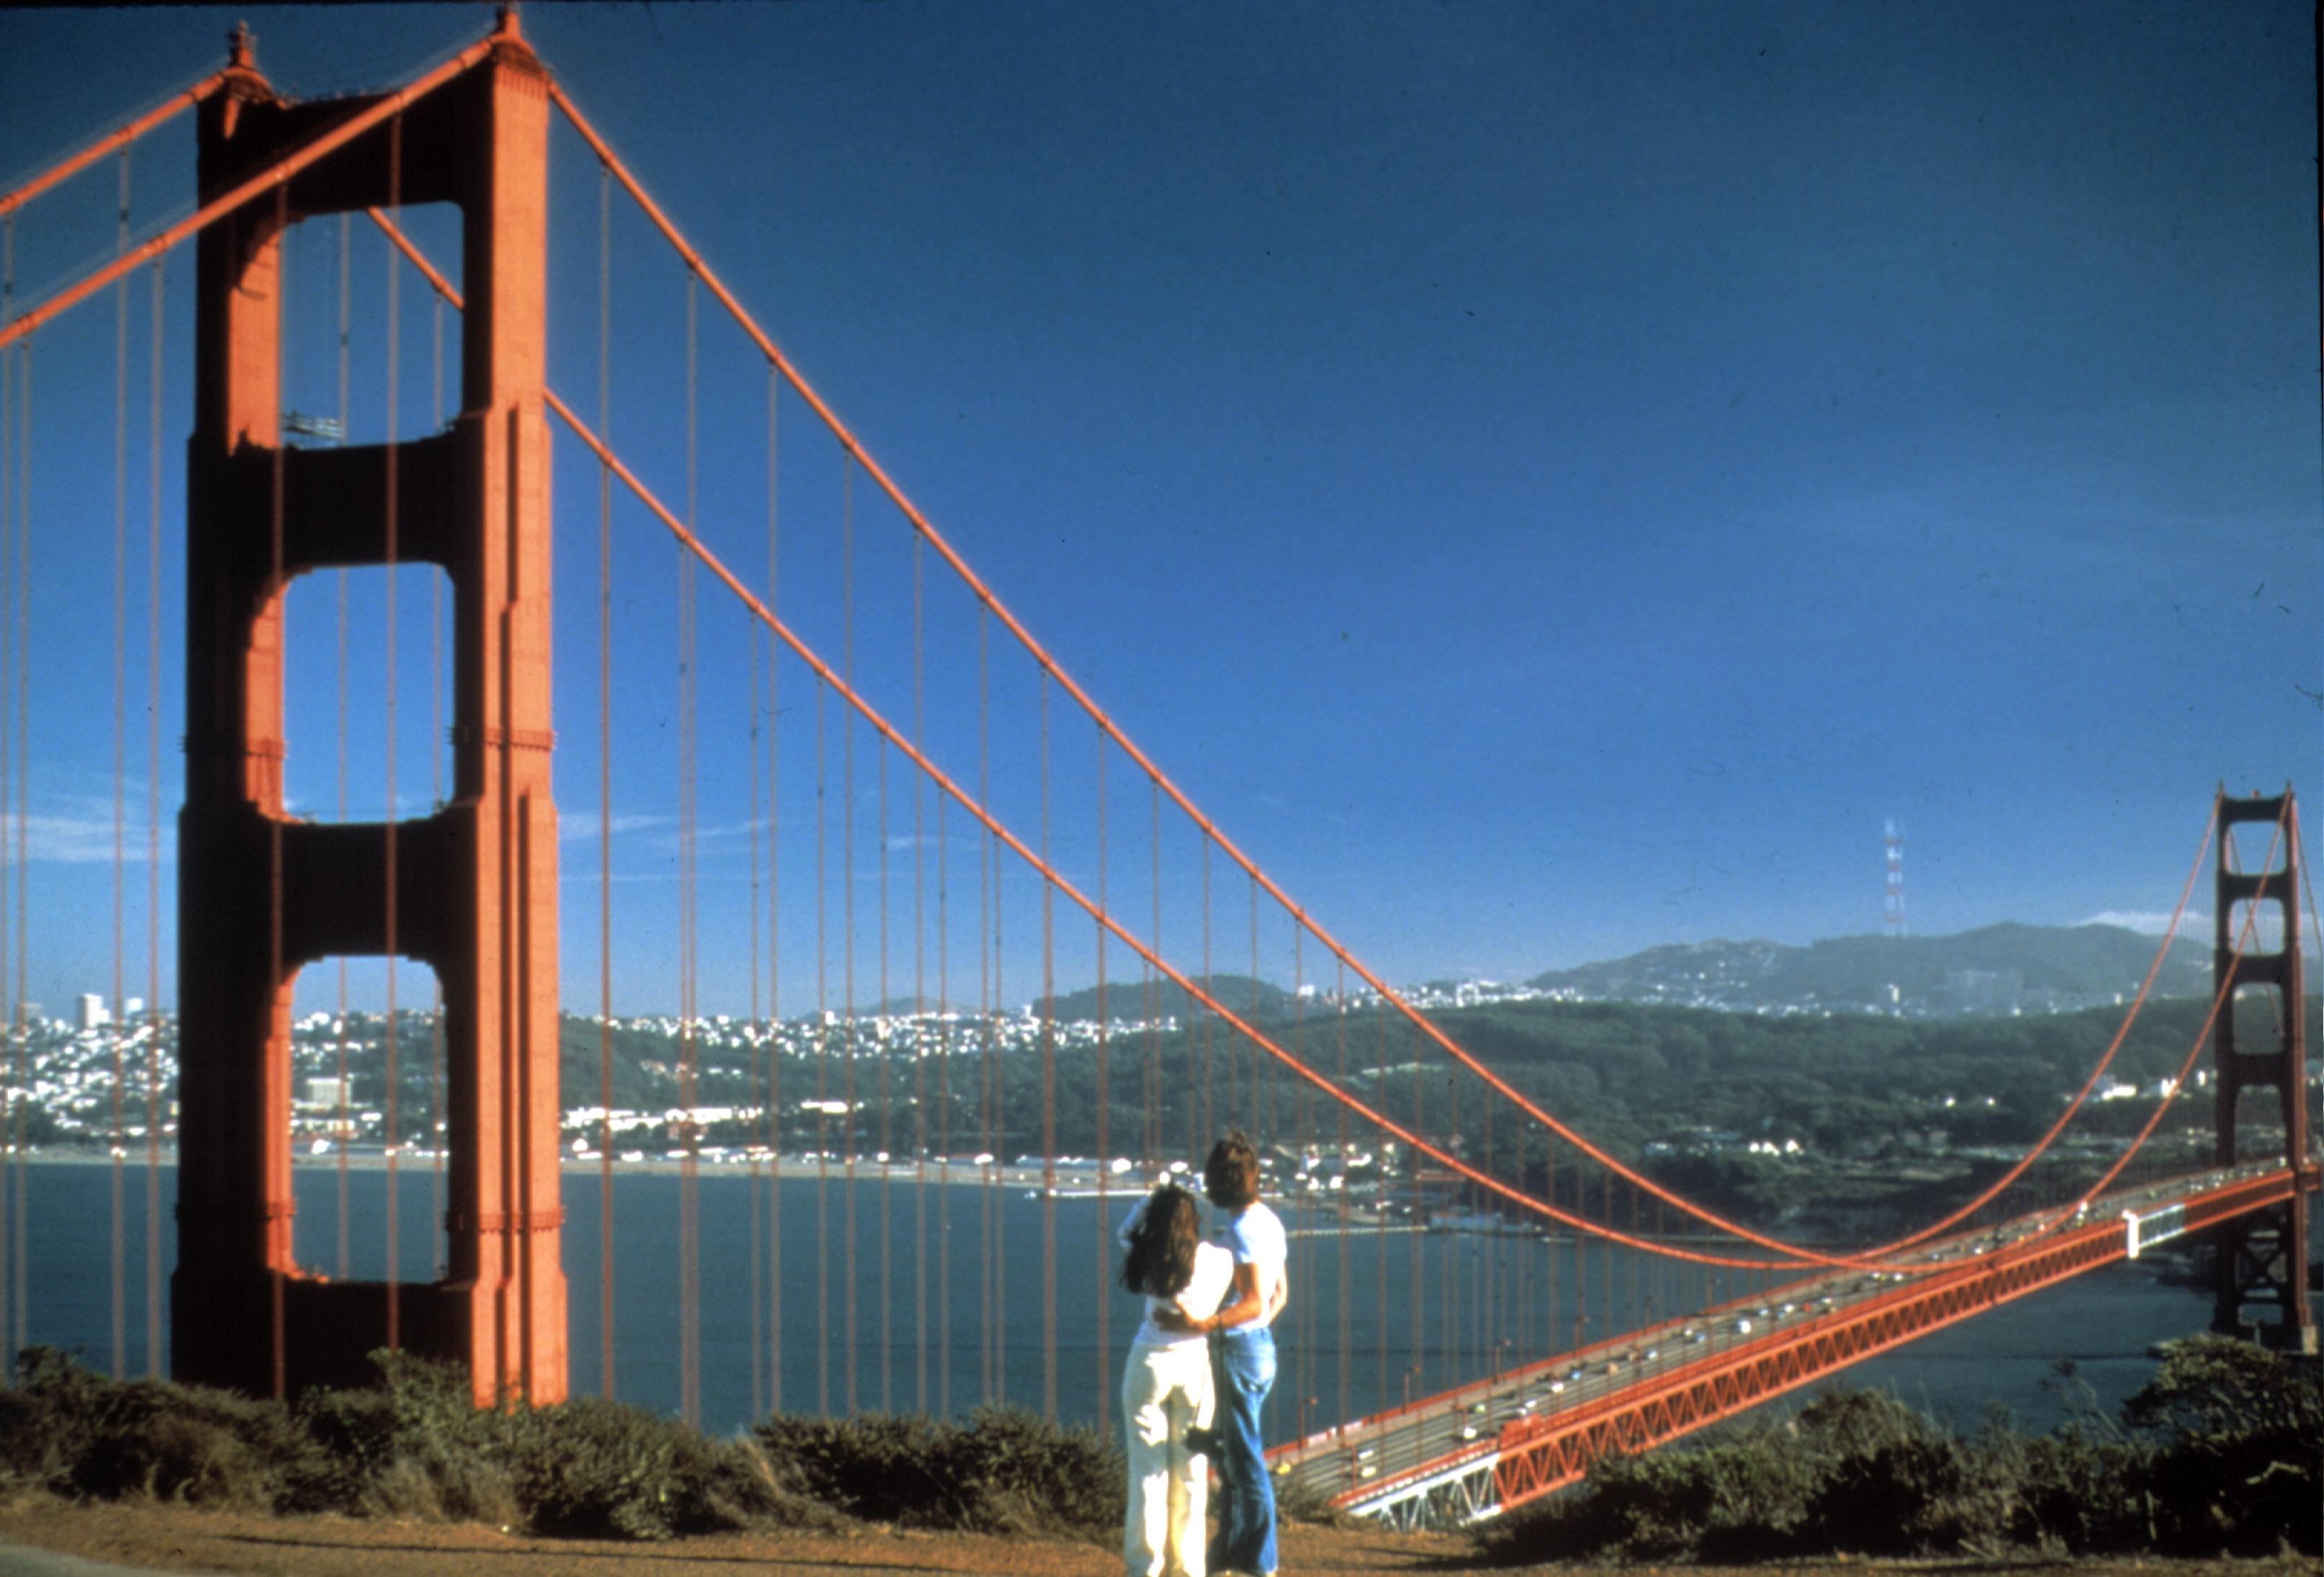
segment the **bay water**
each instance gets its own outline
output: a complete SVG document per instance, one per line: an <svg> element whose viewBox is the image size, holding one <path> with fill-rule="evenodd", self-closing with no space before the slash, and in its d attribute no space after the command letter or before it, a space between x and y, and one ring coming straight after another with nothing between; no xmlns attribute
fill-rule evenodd
<svg viewBox="0 0 2324 1577"><path fill-rule="evenodd" d="M920 1411L958 1417L989 1400L1056 1410L1064 1421L1119 1426L1113 1393L1139 1305L1114 1284L1120 1255L1111 1235L1136 1193L1040 1198L1019 1179L988 1185L959 1167L949 1186L862 1167L853 1183L837 1164L824 1177L790 1172L777 1185L738 1168L706 1168L697 1183L701 1424L724 1434L770 1412ZM1779 1293L1780 1283L1529 1234L1384 1229L1329 1209L1283 1212L1292 1231L1294 1305L1277 1323L1281 1372L1267 1414L1269 1437L1286 1439L1727 1298ZM2110 1412L2153 1373L2152 1344L2206 1328L2209 1296L2130 1263L2091 1273L1855 1367L1846 1377L1968 1427L1996 1402L2033 1429L2049 1428L2066 1403L2053 1367L2069 1359L2097 1405ZM34 1163L9 1175L23 1180L23 1340L66 1349L100 1370L112 1367L114 1168L103 1162ZM680 1399L681 1179L671 1173L624 1171L613 1180L613 1395L657 1411L676 1412ZM599 1177L576 1171L562 1180L573 1390L603 1390ZM121 1171L125 1369L144 1372L146 1171L139 1159ZM386 1268L386 1172L374 1165L346 1172L346 1275L376 1280ZM400 1275L430 1280L440 1251L440 1185L420 1161L397 1175ZM296 1168L298 1253L303 1266L339 1275L340 1172L327 1164ZM173 1259L174 1167L158 1171L163 1287Z"/></svg>

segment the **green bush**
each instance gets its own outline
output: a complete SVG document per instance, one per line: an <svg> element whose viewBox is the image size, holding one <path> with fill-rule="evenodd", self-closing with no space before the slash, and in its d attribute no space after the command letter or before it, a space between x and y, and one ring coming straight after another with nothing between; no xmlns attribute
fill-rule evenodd
<svg viewBox="0 0 2324 1577"><path fill-rule="evenodd" d="M316 1471L322 1455L280 1406L222 1392L150 1379L121 1382L95 1374L52 1349L35 1346L19 1356L14 1388L0 1395L0 1468L9 1480L70 1496L109 1499L135 1494L196 1504L273 1511L288 1501L290 1484Z"/></svg>
<svg viewBox="0 0 2324 1577"><path fill-rule="evenodd" d="M2324 1408L2314 1373L2247 1343L2207 1336L2176 1345L2147 1387L2125 1406L2121 1428L2097 1416L2077 1416L2049 1435L2028 1439L1995 1418L1965 1439L1880 1393L1840 1390L1818 1396L1788 1422L1731 1425L1685 1444L1642 1456L1602 1458L1576 1489L1517 1509L1479 1532L1480 1554L1496 1563L1603 1558L1727 1563L1851 1554L1909 1556L2002 1555L2011 1547L2080 1555L2153 1553L2190 1556L2318 1552Z"/></svg>
<svg viewBox="0 0 2324 1577"><path fill-rule="evenodd" d="M2164 1553L2189 1555L2273 1554L2284 1544L2310 1555L2319 1554L2319 1506L2324 1504L2324 1474L2319 1474L2319 1441L2324 1441L2324 1397L2314 1364L2298 1367L2277 1353L2231 1338L2207 1335L2173 1344L2155 1377L2124 1406L2124 1423L2154 1447L2147 1480L2153 1508L2153 1543Z"/></svg>
<svg viewBox="0 0 2324 1577"><path fill-rule="evenodd" d="M0 1392L0 1480L78 1498L106 1499L139 1496L254 1509L411 1517L525 1525L543 1533L644 1539L761 1526L838 1525L842 1518L783 1487L765 1456L749 1442L712 1440L687 1425L594 1397L541 1408L476 1409L458 1369L385 1351L374 1355L381 1380L372 1388L313 1391L291 1405L153 1380L114 1381L47 1349L31 1349L19 1360L16 1388Z"/></svg>
<svg viewBox="0 0 2324 1577"><path fill-rule="evenodd" d="M964 1426L918 1416L867 1414L839 1419L777 1416L756 1431L781 1480L806 1496L860 1518L922 1528L1113 1537L1119 1535L1128 1483L1122 1456L1093 1429L1063 1428L1023 1409L984 1406Z"/></svg>

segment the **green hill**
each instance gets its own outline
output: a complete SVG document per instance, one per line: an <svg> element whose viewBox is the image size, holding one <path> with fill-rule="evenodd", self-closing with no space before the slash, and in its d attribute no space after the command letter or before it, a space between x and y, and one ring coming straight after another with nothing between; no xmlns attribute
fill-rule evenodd
<svg viewBox="0 0 2324 1577"><path fill-rule="evenodd" d="M1842 936L1796 947L1759 940L1665 945L1619 959L1544 973L1527 983L1593 1000L1668 1002L1749 1010L1895 1008L1937 1014L1991 1014L2106 1005L2134 993L2153 960L2156 940L2115 926L2048 927L2004 923L1944 936ZM2165 996L2204 994L2211 986L2209 939L2181 936L2157 976L2155 991Z"/></svg>

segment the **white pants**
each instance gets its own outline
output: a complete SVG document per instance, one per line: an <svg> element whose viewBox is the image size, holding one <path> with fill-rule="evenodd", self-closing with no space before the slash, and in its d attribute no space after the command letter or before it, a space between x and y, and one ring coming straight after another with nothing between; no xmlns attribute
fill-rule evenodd
<svg viewBox="0 0 2324 1577"><path fill-rule="evenodd" d="M1214 1397L1207 1343L1198 1341L1163 1347L1132 1344L1124 1375L1121 1396L1130 1489L1124 1536L1124 1560L1129 1577L1204 1577L1207 1535L1205 1459L1189 1452L1184 1440L1188 1425L1208 1426L1213 1421Z"/></svg>

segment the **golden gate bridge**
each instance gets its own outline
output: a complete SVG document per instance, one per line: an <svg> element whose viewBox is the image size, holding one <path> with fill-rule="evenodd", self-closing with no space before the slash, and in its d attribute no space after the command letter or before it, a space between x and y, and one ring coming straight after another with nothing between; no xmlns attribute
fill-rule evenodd
<svg viewBox="0 0 2324 1577"><path fill-rule="evenodd" d="M992 1249L1010 991L1037 977L1043 1399L1074 1385L1059 1369L1059 970L1096 982L1099 1156L1132 1148L1152 1176L1237 1121L1262 1141L1344 1158L1360 1143L1391 1146L1483 1208L1604 1245L1753 1278L1748 1296L1557 1352L1543 1351L1471 1386L1334 1424L1277 1452L1278 1471L1355 1509L1405 1522L1485 1516L1575 1480L1598 1453L1678 1436L1944 1325L2188 1232L2210 1234L2217 1324L2314 1353L2307 1268L2310 1199L2319 1184L2305 1111L2298 815L2290 791L2271 798L2220 796L2178 912L2214 866L2216 993L2170 1089L2140 1133L2065 1201L2011 1193L2070 1125L2106 1075L2156 972L2041 1139L1974 1198L1890 1243L1834 1248L1756 1231L1660 1183L1566 1121L1460 1042L1299 905L1102 708L795 367L526 43L512 7L492 32L407 85L301 104L278 95L239 32L226 67L0 198L0 959L13 963L9 1331L21 1336L32 566L58 549L32 489L45 333L83 303L114 300L114 1002L124 1006L133 280L149 277L148 688L159 691L164 269L191 242L196 363L187 455L184 780L178 819L178 1265L166 1301L179 1378L279 1394L355 1379L382 1346L459 1360L480 1404L568 1394L567 1302L594 1298L601 1382L611 1392L621 1260L613 1224L615 790L658 779L675 807L680 1411L698 1416L702 1360L699 1101L704 934L747 929L753 1019L811 1011L818 1027L818 1406L856 1408L860 1260L877 1258L878 1334L891 1333L890 1213L858 1241L857 1189L890 1186L899 1157L918 1179L983 1183L977 1319L997 1331L1013 1292ZM443 1090L443 1263L434 1277L363 1282L302 1264L292 1193L290 1021L302 971L349 956L387 959L389 1243L396 1243L399 1059L425 1057ZM560 846L554 748L594 750L598 1220L569 1222L560 1203ZM148 1363L159 1362L159 721L148 723L148 1019L113 1035L113 1303L117 1370L130 1272L122 1237L126 1133L147 1142ZM287 795L287 613L300 577L339 574L337 817L309 816ZM594 390L550 383L551 145L564 136L596 175ZM112 161L123 194L113 256L20 309L15 227L41 196ZM349 570L383 570L384 815L347 818L346 588ZM300 416L288 400L289 244L299 226L336 221L337 414ZM752 1150L753 1373L784 1342L777 1116L787 1096L771 1047L750 1070L762 1143ZM615 217L664 248L659 304L684 375L667 392L613 369ZM142 138L182 112L197 118L199 196L192 211L139 239L128 220L130 161ZM430 611L429 810L404 817L397 675L422 568ZM2126 1175L2208 1054L2218 1110L2211 1167L2181 1177ZM554 593L594 595L595 696L552 707ZM899 1093L892 1058L866 1071L855 1029L864 1009L908 1002L936 1052ZM763 372L763 411L705 410L700 368L724 355ZM357 225L378 251L358 412L350 261ZM614 743L618 704L661 708L668 758L641 764ZM401 1047L396 962L422 964L438 1030ZM1287 1017L1265 1016L1219 985L1222 964L1293 982ZM2272 1094L2281 1150L2238 1150L2239 1097ZM595 517L594 565L560 564L554 505ZM1202 1019L1166 1065L1152 1006L1166 988ZM594 1231L599 1285L569 1291L563 1235ZM1397 1027L1368 1061L1348 1038L1351 1005ZM739 917L706 895L741 853L750 901ZM1137 1132L1109 1133L1110 1081L1132 1081ZM742 782L704 752L706 731L743 741ZM1113 1382L1102 1286L1096 1352L1098 1414ZM1143 1029L1112 1029L1110 991L1148 1004ZM2245 870L2234 828L2265 823L2267 854ZM1345 1192L1318 1208L1362 1231ZM927 1397L925 1290L913 1312ZM1329 1275L1312 1257L1294 1268L1312 1289Z"/></svg>

